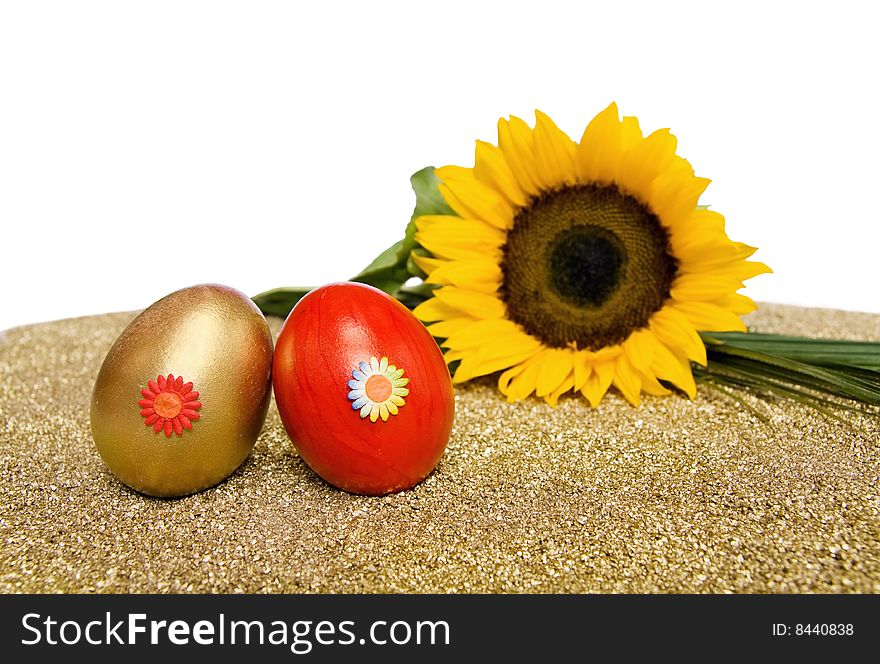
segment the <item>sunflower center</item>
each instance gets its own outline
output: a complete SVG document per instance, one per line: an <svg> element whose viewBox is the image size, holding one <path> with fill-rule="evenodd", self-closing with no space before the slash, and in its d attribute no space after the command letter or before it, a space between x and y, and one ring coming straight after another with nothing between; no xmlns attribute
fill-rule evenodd
<svg viewBox="0 0 880 664"><path fill-rule="evenodd" d="M598 226L588 225L577 225L558 234L551 245L548 263L550 270L550 285L562 299L575 305L585 307L601 305L610 297L618 286L625 255L625 250L615 235Z"/></svg>
<svg viewBox="0 0 880 664"><path fill-rule="evenodd" d="M156 396L153 406L154 411L161 417L167 419L171 419L175 417L181 412L183 403L181 397L175 393L167 392L163 392Z"/></svg>
<svg viewBox="0 0 880 664"><path fill-rule="evenodd" d="M374 374L367 379L365 386L365 393L368 398L375 403L382 403L392 395L392 383L385 375Z"/></svg>
<svg viewBox="0 0 880 664"><path fill-rule="evenodd" d="M647 325L650 317L664 305L679 265L669 249L668 233L651 210L635 198L620 191L615 185L589 185L567 186L544 193L519 210L504 247L502 297L506 303L509 317L547 345L561 347L576 344L578 348L597 349L624 341L631 332Z"/></svg>

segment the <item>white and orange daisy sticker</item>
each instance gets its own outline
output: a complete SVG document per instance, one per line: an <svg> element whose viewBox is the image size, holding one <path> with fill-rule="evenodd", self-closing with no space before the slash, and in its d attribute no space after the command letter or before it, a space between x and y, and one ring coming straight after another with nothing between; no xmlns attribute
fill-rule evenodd
<svg viewBox="0 0 880 664"><path fill-rule="evenodd" d="M380 361L374 356L367 362L363 361L352 372L353 379L348 381L349 392L347 397L353 401L352 410L359 410L361 419L369 416L371 422L375 422L380 418L386 422L390 415L397 415L399 408L405 405L404 397L408 396L409 390L406 386L409 382L409 378L403 378L404 370L389 363L388 357L382 357Z"/></svg>
<svg viewBox="0 0 880 664"><path fill-rule="evenodd" d="M198 411L202 405L198 400L199 392L193 390L193 382L185 383L182 377L170 374L166 377L161 375L154 380L150 380L147 388L141 390L143 399L138 402L142 409L140 413L145 419L145 425L152 427L155 434L163 430L167 438L171 436L172 431L179 436L186 430L192 430L192 422L200 417Z"/></svg>

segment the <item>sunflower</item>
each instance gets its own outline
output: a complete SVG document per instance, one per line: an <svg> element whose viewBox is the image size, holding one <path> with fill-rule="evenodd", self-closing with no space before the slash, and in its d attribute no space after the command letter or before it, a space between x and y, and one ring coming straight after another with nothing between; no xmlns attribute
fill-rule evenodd
<svg viewBox="0 0 880 664"><path fill-rule="evenodd" d="M412 257L427 276L425 282L439 286L413 312L443 344L447 363L459 362L452 379L457 383L501 371L497 385L510 402L535 394L554 406L561 395L574 390L595 407L613 384L632 405L639 405L642 392L654 395L668 394L672 385L692 398L697 394L690 362L706 366L706 349L697 331L746 331L739 316L757 308L752 300L738 292L745 280L770 270L763 263L746 261L757 249L728 239L723 215L697 204L710 181L696 176L688 161L676 155L677 139L664 128L644 137L635 117L620 118L614 103L590 121L578 145L538 110L534 129L518 117L498 121L498 145L477 141L474 168L448 166L436 170L441 194L456 215L429 215L416 218L416 241L433 255Z"/></svg>

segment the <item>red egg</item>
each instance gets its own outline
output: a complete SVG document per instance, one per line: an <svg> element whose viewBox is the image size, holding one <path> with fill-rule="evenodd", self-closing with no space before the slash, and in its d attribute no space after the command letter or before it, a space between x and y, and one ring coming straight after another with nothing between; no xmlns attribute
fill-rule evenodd
<svg viewBox="0 0 880 664"><path fill-rule="evenodd" d="M450 376L438 346L424 326L399 301L372 287L355 283L337 283L318 288L304 297L291 312L278 337L274 354L273 383L276 401L284 426L303 460L328 483L352 493L381 495L410 488L429 476L446 449L454 417L454 397Z"/></svg>

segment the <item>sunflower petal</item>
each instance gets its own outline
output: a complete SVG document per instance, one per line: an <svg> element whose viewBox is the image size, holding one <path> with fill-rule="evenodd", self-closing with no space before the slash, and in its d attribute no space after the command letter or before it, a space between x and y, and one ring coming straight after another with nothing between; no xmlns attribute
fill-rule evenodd
<svg viewBox="0 0 880 664"><path fill-rule="evenodd" d="M506 344L500 342L501 338L520 335L525 339L540 343L521 331L517 324L507 319L501 318L479 320L470 324L453 334L444 341L442 346L446 348L457 349L484 348L491 349L506 348Z"/></svg>
<svg viewBox="0 0 880 664"><path fill-rule="evenodd" d="M674 158L678 140L666 128L654 132L641 141L637 141L621 160L617 180L622 187L643 200L649 199L651 183L668 168Z"/></svg>
<svg viewBox="0 0 880 664"><path fill-rule="evenodd" d="M458 246L475 246L473 245L496 247L502 245L506 238L506 233L478 219L456 217L448 215L424 215L417 218L415 222L417 231L423 238L452 243Z"/></svg>
<svg viewBox="0 0 880 664"><path fill-rule="evenodd" d="M681 349L682 353L687 357L705 367L707 363L705 346L694 328L685 316L668 305L653 315L649 323L650 330L656 335L658 339L669 347Z"/></svg>
<svg viewBox="0 0 880 664"><path fill-rule="evenodd" d="M632 367L642 372L647 372L653 359L654 349L655 343L653 333L643 329L632 333L628 339L623 344L624 353Z"/></svg>
<svg viewBox="0 0 880 664"><path fill-rule="evenodd" d="M630 150L642 140L642 134L638 119L632 116L626 116L622 118L621 127L621 140L620 142L622 154Z"/></svg>
<svg viewBox="0 0 880 664"><path fill-rule="evenodd" d="M669 228L675 228L687 222L696 209L700 197L711 182L711 180L684 173L682 169L674 169L665 172L652 181L649 190L648 203L663 225Z"/></svg>
<svg viewBox="0 0 880 664"><path fill-rule="evenodd" d="M707 301L716 299L734 292L743 287L742 281L734 276L725 274L717 275L709 275L702 273L679 275L674 281L670 293L672 298L679 301Z"/></svg>
<svg viewBox="0 0 880 664"><path fill-rule="evenodd" d="M574 379L573 388L576 392L580 392L592 372L592 367L584 351L578 351L575 355L573 362L573 371Z"/></svg>
<svg viewBox="0 0 880 664"><path fill-rule="evenodd" d="M509 392L509 387L512 379L524 371L527 365L524 361L515 365L500 374L498 381L498 389L503 395L508 396Z"/></svg>
<svg viewBox="0 0 880 664"><path fill-rule="evenodd" d="M662 344L657 344L651 369L656 378L672 383L685 392L690 399L694 399L696 395L696 386L691 369L690 364L686 358L678 356Z"/></svg>
<svg viewBox="0 0 880 664"><path fill-rule="evenodd" d="M434 291L434 298L445 304L459 311L481 319L498 318L504 318L506 307L498 298L491 295L469 291L453 286L446 286Z"/></svg>
<svg viewBox="0 0 880 664"><path fill-rule="evenodd" d="M537 386L538 375L544 359L549 351L545 350L538 353L528 360L526 362L523 370L513 377L509 384L507 396L509 402L516 401L524 399L534 392Z"/></svg>
<svg viewBox="0 0 880 664"><path fill-rule="evenodd" d="M653 374L649 372L650 373L642 373L640 377L642 383L641 388L644 392L653 396L664 396L668 395L672 392L662 385Z"/></svg>
<svg viewBox="0 0 880 664"><path fill-rule="evenodd" d="M438 169L437 174L441 181L438 188L446 201L458 215L464 218L479 219L499 229L506 230L513 225L514 212L509 202L494 189L476 180L470 172L468 177L443 177L443 169Z"/></svg>
<svg viewBox="0 0 880 664"><path fill-rule="evenodd" d="M639 372L633 367L627 358L626 354L617 357L614 366L614 376L612 382L630 404L634 406L640 405L641 401L640 396L641 384L642 384Z"/></svg>
<svg viewBox="0 0 880 664"><path fill-rule="evenodd" d="M538 347L533 349L517 351L509 351L504 354L488 358L482 358L477 354L466 355L461 361L453 378L453 382L457 384L463 382L509 368L528 360L542 350Z"/></svg>
<svg viewBox="0 0 880 664"><path fill-rule="evenodd" d="M536 122L534 133L534 150L536 162L540 172L556 186L566 183L571 184L576 183L576 176L574 163L575 145L571 139L563 132L557 126L548 116L540 111L535 110Z"/></svg>
<svg viewBox="0 0 880 664"><path fill-rule="evenodd" d="M499 148L487 142L476 141L474 174L475 178L485 184L493 187L502 193L513 207L521 207L526 204L527 198Z"/></svg>
<svg viewBox="0 0 880 664"><path fill-rule="evenodd" d="M554 408L558 405L558 401L561 396L573 388L574 382L573 374L570 373L551 394L544 397L545 402L549 405Z"/></svg>
<svg viewBox="0 0 880 664"><path fill-rule="evenodd" d="M695 328L702 331L746 331L746 326L735 313L709 302L675 302L672 307L686 317L689 323Z"/></svg>
<svg viewBox="0 0 880 664"><path fill-rule="evenodd" d="M427 326L428 331L436 338L447 338L459 330L478 320L469 316L457 315L459 316L431 324Z"/></svg>
<svg viewBox="0 0 880 664"><path fill-rule="evenodd" d="M431 297L418 305L413 309L413 313L419 320L424 322L445 321L465 317L464 313L457 308L446 303L435 297Z"/></svg>
<svg viewBox="0 0 880 664"><path fill-rule="evenodd" d="M728 310L737 315L744 315L755 311L758 307L756 303L749 297L739 293L731 293L713 301L717 305L722 308Z"/></svg>
<svg viewBox="0 0 880 664"><path fill-rule="evenodd" d="M532 150L532 132L522 120L512 116L509 121L498 119L498 139L499 147L520 188L527 198L538 194L542 188L541 181L536 178L533 170L534 156Z"/></svg>
<svg viewBox="0 0 880 664"><path fill-rule="evenodd" d="M593 370L582 389L581 392L593 408L597 407L603 397L611 385L614 377L615 369L615 365L614 361L603 361L593 365Z"/></svg>
<svg viewBox="0 0 880 664"><path fill-rule="evenodd" d="M430 275L436 269L446 264L447 260L431 257L421 256L413 252L409 255L415 264L427 275Z"/></svg>
<svg viewBox="0 0 880 664"><path fill-rule="evenodd" d="M573 370L573 353L567 349L553 349L548 351L541 365L536 382L536 396L543 397L557 389L560 385Z"/></svg>
<svg viewBox="0 0 880 664"><path fill-rule="evenodd" d="M450 261L445 263L433 271L425 281L429 283L444 285L456 285L488 294L496 291L502 282L502 272L498 263L489 259L474 260Z"/></svg>
<svg viewBox="0 0 880 664"><path fill-rule="evenodd" d="M608 107L597 115L588 125L584 132L576 154L576 166L579 179L582 183L601 182L611 183L617 173L621 150L621 124L616 103L612 102Z"/></svg>

